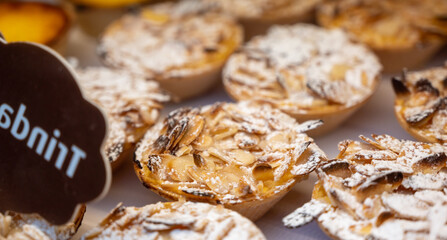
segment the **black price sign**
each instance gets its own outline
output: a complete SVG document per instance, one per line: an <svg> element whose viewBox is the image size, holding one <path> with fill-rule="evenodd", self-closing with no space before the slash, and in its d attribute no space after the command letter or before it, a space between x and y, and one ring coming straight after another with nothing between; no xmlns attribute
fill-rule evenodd
<svg viewBox="0 0 447 240"><path fill-rule="evenodd" d="M102 155L101 150L106 131L106 125L104 117L100 110L83 98L81 91L77 85L74 73L65 61L50 49L36 44L19 42L7 44L0 38L0 212L10 210L22 213L38 213L53 224L63 224L69 221L79 204L88 202L105 195L110 184L111 173L109 164Z"/></svg>

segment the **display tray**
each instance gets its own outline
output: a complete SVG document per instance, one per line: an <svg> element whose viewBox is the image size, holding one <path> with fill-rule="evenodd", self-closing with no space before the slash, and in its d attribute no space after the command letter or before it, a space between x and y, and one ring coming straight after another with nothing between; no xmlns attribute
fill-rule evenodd
<svg viewBox="0 0 447 240"><path fill-rule="evenodd" d="M326 153L329 158L334 158L338 152L337 146L340 141L347 139L358 139L358 135L388 134L400 139L414 139L400 126L395 117L393 108L395 96L391 86L390 75L385 75L381 81L377 91L367 104L358 111L336 130L324 136L315 138L316 143ZM132 163L129 161L113 173L113 181L109 192L105 198L100 201L88 204L86 213L82 226L73 239L78 239L87 231L98 224L120 201L126 206L142 206L165 200L143 186L139 181L133 170ZM255 222L268 239L300 239L305 240L322 239L329 239L318 226L316 221L297 229L289 229L283 226L282 218L310 200L314 182L318 179L312 173L308 180L296 184L292 190L265 215ZM70 35L66 56L77 58L81 66L96 66L101 64L96 54L96 39L86 36L78 28L74 28ZM162 113L162 117L166 116L169 112L181 107L192 106L200 106L221 101L232 101L226 93L220 84L203 96L179 103L171 103L166 105ZM442 66L447 59L447 48L445 48L425 66Z"/></svg>

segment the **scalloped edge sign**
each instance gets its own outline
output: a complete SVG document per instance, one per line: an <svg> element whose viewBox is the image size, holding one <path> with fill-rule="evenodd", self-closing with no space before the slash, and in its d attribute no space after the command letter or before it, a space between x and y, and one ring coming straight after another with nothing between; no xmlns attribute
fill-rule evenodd
<svg viewBox="0 0 447 240"><path fill-rule="evenodd" d="M22 213L38 213L49 222L56 225L62 225L72 220L80 205L104 197L108 191L111 183L111 170L102 150L107 127L104 115L96 105L85 99L76 81L76 74L69 64L53 50L42 45L25 42L7 43L0 37L0 206L0 212L11 211Z"/></svg>

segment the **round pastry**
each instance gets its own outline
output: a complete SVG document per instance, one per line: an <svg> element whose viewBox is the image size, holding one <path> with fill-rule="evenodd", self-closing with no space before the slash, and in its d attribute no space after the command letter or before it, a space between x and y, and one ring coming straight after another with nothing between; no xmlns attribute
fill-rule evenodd
<svg viewBox="0 0 447 240"><path fill-rule="evenodd" d="M67 39L67 33L70 27L71 23L69 15L67 11L61 7L54 5L44 3L32 2L0 2L0 31L7 42L26 41L33 42L46 45L63 54Z"/></svg>
<svg viewBox="0 0 447 240"><path fill-rule="evenodd" d="M224 85L229 95L236 100L259 99L269 103L301 122L311 119L322 119L324 123L323 127L310 132L312 136L323 134L335 128L364 104L374 92L378 83L381 66L375 56L364 46L354 43L341 30L326 30L315 26L303 24L288 26L279 26L271 28L267 35L254 38L239 51L233 54L228 61L223 73L223 79Z"/></svg>
<svg viewBox="0 0 447 240"><path fill-rule="evenodd" d="M77 70L78 81L83 92L87 98L97 104L105 113L108 125L108 134L104 146L106 156L111 163L114 169L121 163L126 160L131 161L136 144L143 136L146 131L155 123L159 116L163 103L169 100L168 96L162 93L157 83L121 70L116 70L103 67L91 67Z"/></svg>
<svg viewBox="0 0 447 240"><path fill-rule="evenodd" d="M81 206L76 214L74 221L61 226L54 226L37 214L23 214L12 212L0 213L0 239L5 240L51 240L55 239L60 240L66 240L71 239L78 229L81 224L85 211L85 205Z"/></svg>
<svg viewBox="0 0 447 240"><path fill-rule="evenodd" d="M373 140L361 136L363 142L353 141L342 141L339 146L340 152L336 159L321 165L316 171L319 179L314 188L311 201L283 219L286 226L291 227L298 227L316 219L324 231L334 239L373 239L394 240L417 239L447 239L447 170L446 161L447 146L436 143L432 144L395 139L387 135L373 135Z"/></svg>
<svg viewBox="0 0 447 240"><path fill-rule="evenodd" d="M318 23L327 28L342 28L354 36L359 41L366 44L375 51L384 66L384 72L393 73L401 71L404 67L412 69L422 65L434 55L442 46L445 42L447 34L447 22L445 16L447 16L447 1L443 0L406 0L402 1L396 0L343 0L339 1L327 1L318 8L317 13Z"/></svg>
<svg viewBox="0 0 447 240"><path fill-rule="evenodd" d="M242 214L252 220L259 218L287 193L295 183L307 177L312 172L319 162L325 159L325 155L304 132L320 125L322 121L310 121L300 124L285 114L266 105L253 102L242 102L237 104L229 103L219 103L199 108L184 108L173 112L162 122L157 123L144 137L137 147L134 164L137 175L144 185L169 200L177 200L182 199L223 205Z"/></svg>
<svg viewBox="0 0 447 240"><path fill-rule="evenodd" d="M447 65L443 67L439 67L421 71L406 73L404 71L402 77L394 77L392 80L394 90L396 94L395 107L394 107L396 116L401 126L413 136L420 141L445 143L447 140Z"/></svg>
<svg viewBox="0 0 447 240"><path fill-rule="evenodd" d="M320 0L250 0L201 0L206 3L212 4L220 10L237 18L244 28L245 38L249 39L256 35L265 34L270 27L274 25L285 24L292 24L300 22L310 22L314 20L315 10L316 6L322 1Z"/></svg>
<svg viewBox="0 0 447 240"><path fill-rule="evenodd" d="M126 208L119 205L101 222L99 226L86 234L83 239L88 240L125 239L129 240L138 239L170 239L174 240L193 239L220 239L224 240L228 239L249 240L253 239L258 240L266 240L261 231L249 220L235 212L224 208L221 206L215 206L203 203L181 202L167 202L148 205L141 208L131 207Z"/></svg>
<svg viewBox="0 0 447 240"><path fill-rule="evenodd" d="M107 65L119 68L123 68L159 81L161 86L178 98L183 99L197 95L206 91L218 81L220 77L221 69L229 55L238 47L242 40L242 31L239 25L230 17L203 9L199 1L182 1L178 3L163 3L142 9L139 13L126 15L109 26L101 38L99 50L102 58Z"/></svg>

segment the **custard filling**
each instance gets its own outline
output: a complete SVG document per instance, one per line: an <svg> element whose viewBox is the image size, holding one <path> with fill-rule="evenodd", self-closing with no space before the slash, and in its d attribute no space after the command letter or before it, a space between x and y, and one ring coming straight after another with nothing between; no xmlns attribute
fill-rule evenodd
<svg viewBox="0 0 447 240"><path fill-rule="evenodd" d="M0 3L0 31L4 36L6 41L10 42L23 41L27 41L45 44L50 44L57 40L67 29L69 20L67 14L59 7L42 3L19 3Z"/></svg>

